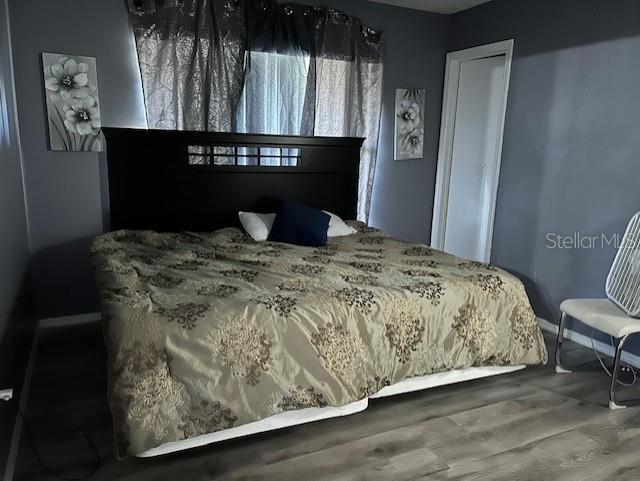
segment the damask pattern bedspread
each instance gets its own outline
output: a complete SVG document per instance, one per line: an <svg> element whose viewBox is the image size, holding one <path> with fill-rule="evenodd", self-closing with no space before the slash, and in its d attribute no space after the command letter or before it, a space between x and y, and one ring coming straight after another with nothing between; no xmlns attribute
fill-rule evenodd
<svg viewBox="0 0 640 481"><path fill-rule="evenodd" d="M109 363L109 394L119 456L135 455L160 445L253 422L284 411L308 407L340 406L362 399L387 386L413 376L472 366L546 363L547 354L542 336L522 284L514 276L491 266L458 258L424 246L399 241L357 222L358 234L330 239L327 246L319 249L267 242L253 242L238 229L229 228L206 234L187 233L165 234L146 231L120 231L97 236L91 249L98 280Z"/></svg>

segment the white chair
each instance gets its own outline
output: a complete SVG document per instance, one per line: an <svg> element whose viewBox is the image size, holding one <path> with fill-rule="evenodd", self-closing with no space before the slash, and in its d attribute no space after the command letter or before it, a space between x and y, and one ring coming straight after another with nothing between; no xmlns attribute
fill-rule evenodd
<svg viewBox="0 0 640 481"><path fill-rule="evenodd" d="M567 315L618 340L615 350L614 363L609 392L609 409L621 409L628 406L616 403L615 396L615 387L618 381L618 372L620 368L622 351L629 337L640 332L640 310L640 213L637 213L630 221L607 279L606 286L607 299L569 299L562 302L560 308L562 315L559 326L555 355L555 369L557 373L569 373L573 372L563 366L561 360L561 347L563 342Z"/></svg>

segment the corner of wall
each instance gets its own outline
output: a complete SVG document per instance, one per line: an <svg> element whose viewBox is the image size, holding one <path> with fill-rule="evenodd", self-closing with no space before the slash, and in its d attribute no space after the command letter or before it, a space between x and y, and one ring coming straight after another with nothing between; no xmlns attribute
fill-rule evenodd
<svg viewBox="0 0 640 481"><path fill-rule="evenodd" d="M16 400L20 397L27 365L34 338L35 327L32 297L33 293L30 268L31 242L26 203L22 152L18 124L9 4L7 0L0 0L0 83L5 96L0 96L0 148L3 153L0 180L0 217L6 225L1 225L0 252L2 259L2 270L0 274L0 365L0 388L13 387ZM11 468L9 447L15 433L14 429L16 418L15 411L8 405L2 405L0 411L0 472L5 472L5 477L9 477Z"/></svg>

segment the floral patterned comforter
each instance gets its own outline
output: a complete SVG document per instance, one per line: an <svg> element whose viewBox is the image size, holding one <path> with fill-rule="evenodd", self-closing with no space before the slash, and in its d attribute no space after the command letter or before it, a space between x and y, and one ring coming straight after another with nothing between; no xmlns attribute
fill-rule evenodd
<svg viewBox="0 0 640 481"><path fill-rule="evenodd" d="M513 276L494 267L458 258L420 245L402 242L357 222L358 234L330 239L326 247L317 249L270 242L253 242L235 227L204 234L187 233L163 234L146 231L121 231L100 235L93 243L92 254L99 285L109 362L109 391L119 456L136 455L160 445L253 422L284 411L308 407L339 406L365 398L388 385L413 376L472 366L546 363L547 354L542 336L522 284Z"/></svg>

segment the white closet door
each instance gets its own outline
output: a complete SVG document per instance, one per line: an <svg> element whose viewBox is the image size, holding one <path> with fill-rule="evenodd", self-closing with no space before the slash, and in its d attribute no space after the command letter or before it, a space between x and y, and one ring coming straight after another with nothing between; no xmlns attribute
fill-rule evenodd
<svg viewBox="0 0 640 481"><path fill-rule="evenodd" d="M494 191L499 170L499 158L497 154L501 137L501 127L506 61L506 55L498 55L492 57L469 60L461 63L456 111L448 201L447 205L444 244L444 251L463 257L485 262L489 261L492 232L488 232L492 224L494 213Z"/></svg>

